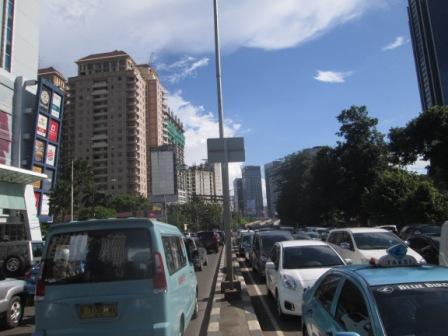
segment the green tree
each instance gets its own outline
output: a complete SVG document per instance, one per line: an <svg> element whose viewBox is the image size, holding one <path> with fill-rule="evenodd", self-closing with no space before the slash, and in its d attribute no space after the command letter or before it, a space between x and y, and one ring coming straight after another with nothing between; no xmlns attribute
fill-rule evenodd
<svg viewBox="0 0 448 336"><path fill-rule="evenodd" d="M388 152L384 137L377 129L378 120L369 116L366 106L352 106L350 109L342 111L337 118L341 125L340 130L337 135L343 138L335 148L339 174L338 188L339 192L338 198L339 208L342 211L347 222L353 221L358 223L365 224L367 219L367 215L363 210L361 199L363 194L371 188L379 174L381 174L388 166Z"/></svg>
<svg viewBox="0 0 448 336"><path fill-rule="evenodd" d="M365 210L371 217L374 223L379 224L396 224L400 225L420 223L439 223L447 218L448 214L448 199L446 195L437 190L433 182L426 177L397 168L389 168L380 175L370 190L364 194L362 200Z"/></svg>
<svg viewBox="0 0 448 336"><path fill-rule="evenodd" d="M71 162L68 162L60 167L57 184L53 190L50 199L50 211L55 215L55 222L62 221L66 215L70 214L71 194ZM89 167L87 162L83 160L75 160L73 163L73 173L74 209L75 214L84 206L83 201L88 195L94 194L93 173L91 167Z"/></svg>
<svg viewBox="0 0 448 336"><path fill-rule="evenodd" d="M435 182L438 187L444 190L448 190L448 106L441 107L437 106L429 109L407 123L406 127L392 128L389 133L390 142L389 146L391 154L391 159L394 164L405 165L412 164L420 158L429 161L428 174Z"/></svg>

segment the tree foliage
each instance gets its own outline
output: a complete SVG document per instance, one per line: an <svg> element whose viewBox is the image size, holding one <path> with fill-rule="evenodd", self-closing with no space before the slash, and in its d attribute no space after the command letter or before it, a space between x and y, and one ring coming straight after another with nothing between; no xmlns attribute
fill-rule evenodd
<svg viewBox="0 0 448 336"><path fill-rule="evenodd" d="M393 163L401 165L412 164L420 158L429 161L428 174L435 182L438 187L444 190L448 190L448 106L438 107L429 108L430 109L412 120L404 127L391 129L389 134L390 142L389 146Z"/></svg>
<svg viewBox="0 0 448 336"><path fill-rule="evenodd" d="M358 107L354 106L342 112L337 118L340 124L338 135L340 139L334 148L326 147L299 152L287 157L277 171L279 182L278 212L282 220L289 222L293 221L299 225L326 226L351 225L364 225L370 222L400 224L422 222L436 222L446 218L448 214L447 199L443 193L439 192L432 182L427 178L410 173L399 168L391 168L388 160L390 156L384 137L377 129L378 120L369 116L365 106Z"/></svg>

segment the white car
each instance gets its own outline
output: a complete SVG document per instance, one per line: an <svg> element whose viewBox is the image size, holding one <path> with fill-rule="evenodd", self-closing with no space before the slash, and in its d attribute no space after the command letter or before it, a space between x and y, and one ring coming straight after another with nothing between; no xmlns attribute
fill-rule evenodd
<svg viewBox="0 0 448 336"><path fill-rule="evenodd" d="M295 240L280 242L275 244L271 252L270 261L266 263L265 269L268 292L275 298L277 305L277 313L280 318L286 315L302 316L302 301L304 292L312 286L313 286L319 277L332 267L346 264L345 260L337 253L335 249L325 242L310 240Z"/></svg>
<svg viewBox="0 0 448 336"><path fill-rule="evenodd" d="M387 249L392 246L399 244L403 244L406 245L406 243L393 233L384 229L372 228L345 228L343 229L336 229L331 231L327 239L327 242L334 245L340 254L345 258L351 259L353 264L369 264L372 258L378 260L387 254ZM407 249L407 254L415 258L418 263L426 263L422 256L410 248Z"/></svg>

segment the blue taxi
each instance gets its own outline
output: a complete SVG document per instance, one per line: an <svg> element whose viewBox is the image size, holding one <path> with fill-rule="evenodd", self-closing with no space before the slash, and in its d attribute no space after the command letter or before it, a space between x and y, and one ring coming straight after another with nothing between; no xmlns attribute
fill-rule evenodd
<svg viewBox="0 0 448 336"><path fill-rule="evenodd" d="M401 336L405 335L422 336L437 336L448 335L448 326L447 322L448 310L448 268L418 264L412 258L403 257L402 252L406 248L401 245L389 249L388 255L377 261L372 261L370 265L351 266L334 268L325 273L305 295L303 306L302 328L304 336ZM401 251L397 254L397 249Z"/></svg>

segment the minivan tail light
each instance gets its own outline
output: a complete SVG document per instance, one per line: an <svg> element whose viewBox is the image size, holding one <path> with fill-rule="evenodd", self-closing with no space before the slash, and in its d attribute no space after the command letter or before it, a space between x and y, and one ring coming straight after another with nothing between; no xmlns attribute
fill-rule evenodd
<svg viewBox="0 0 448 336"><path fill-rule="evenodd" d="M153 285L154 283L154 293L161 293L166 292L167 288L167 285L165 271L162 257L160 253L156 252L154 255L154 257L155 271Z"/></svg>
<svg viewBox="0 0 448 336"><path fill-rule="evenodd" d="M35 300L35 301L39 301L44 299L45 293L45 283L40 277L36 282Z"/></svg>

